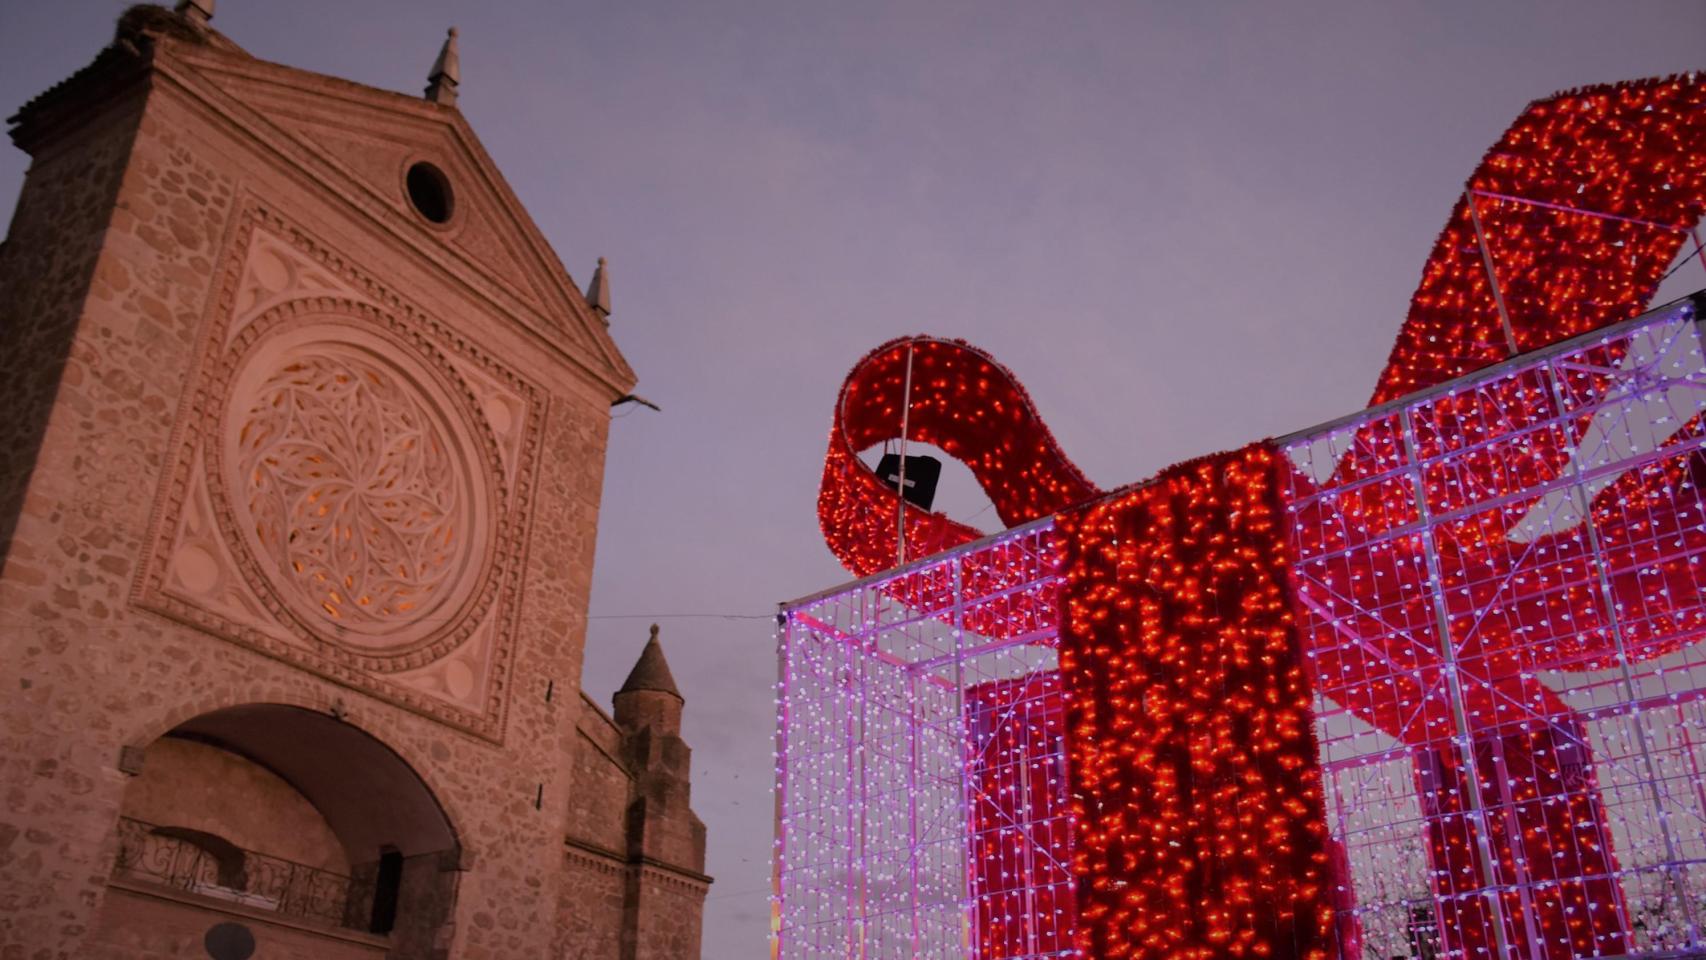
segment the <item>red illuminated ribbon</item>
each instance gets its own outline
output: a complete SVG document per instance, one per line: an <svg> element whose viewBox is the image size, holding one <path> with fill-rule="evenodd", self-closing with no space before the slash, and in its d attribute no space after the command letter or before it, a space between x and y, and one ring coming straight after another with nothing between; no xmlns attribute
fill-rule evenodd
<svg viewBox="0 0 1706 960"><path fill-rule="evenodd" d="M859 458L859 452L900 437L904 418L908 441L935 445L970 468L1005 525L1013 526L1063 511L1101 494L1060 449L1016 377L986 353L961 341L919 336L892 340L868 354L851 371L838 398L819 498L819 518L827 544L847 568L860 577L893 567L897 556L900 497ZM923 557L982 537L982 532L937 513L909 507L905 513L907 558ZM910 386L910 409L902 416Z"/></svg>
<svg viewBox="0 0 1706 960"><path fill-rule="evenodd" d="M1681 251L1706 206L1706 82L1695 74L1589 87L1531 103L1486 155L1467 182L1518 350L1526 351L1638 315L1649 304L1666 270ZM1406 318L1370 403L1375 404L1464 375L1507 357L1510 353L1467 199L1459 198L1425 265Z"/></svg>

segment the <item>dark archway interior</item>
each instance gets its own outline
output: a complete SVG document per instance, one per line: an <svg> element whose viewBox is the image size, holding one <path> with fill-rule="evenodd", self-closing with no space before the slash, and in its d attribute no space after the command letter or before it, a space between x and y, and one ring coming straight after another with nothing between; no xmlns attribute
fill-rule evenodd
<svg viewBox="0 0 1706 960"><path fill-rule="evenodd" d="M168 735L194 739L233 752L267 768L289 783L315 806L354 860L375 860L388 849L408 857L459 849L457 839L449 820L422 778L388 746L355 726L325 714L280 704L249 704L205 713L171 730Z"/></svg>
<svg viewBox="0 0 1706 960"><path fill-rule="evenodd" d="M401 756L374 736L332 715L295 706L259 703L214 710L182 723L149 746L151 759L129 788L119 817L120 849L113 878L134 893L138 885L173 888L191 899L132 898L113 922L129 936L147 936L183 918L172 911L199 910L210 920L231 915L227 903L278 914L304 936L313 931L353 931L382 935L387 960L425 960L442 955L438 948L454 916L463 860L455 829L427 783Z"/></svg>

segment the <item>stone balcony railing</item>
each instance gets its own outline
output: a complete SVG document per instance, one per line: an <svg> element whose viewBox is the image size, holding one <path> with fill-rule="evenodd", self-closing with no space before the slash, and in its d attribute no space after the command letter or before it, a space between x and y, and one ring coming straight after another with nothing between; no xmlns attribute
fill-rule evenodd
<svg viewBox="0 0 1706 960"><path fill-rule="evenodd" d="M123 816L119 822L120 844L113 877L155 884L323 926L366 929L373 895L372 887L336 873L238 847L214 835L185 828L158 826Z"/></svg>

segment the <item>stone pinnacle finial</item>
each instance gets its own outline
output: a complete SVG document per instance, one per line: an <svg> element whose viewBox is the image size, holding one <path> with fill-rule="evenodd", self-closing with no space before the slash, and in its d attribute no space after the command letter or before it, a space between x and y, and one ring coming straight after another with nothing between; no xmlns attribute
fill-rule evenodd
<svg viewBox="0 0 1706 960"><path fill-rule="evenodd" d="M203 24L212 19L214 13L216 0L179 0L175 7L175 12Z"/></svg>
<svg viewBox="0 0 1706 960"><path fill-rule="evenodd" d="M460 75L457 27L451 27L429 75L429 84L424 93L424 98L429 101L449 106L456 104Z"/></svg>
<svg viewBox="0 0 1706 960"><path fill-rule="evenodd" d="M600 257L593 276L588 286L586 297L589 305L607 323L612 311L611 293L607 261L605 257Z"/></svg>

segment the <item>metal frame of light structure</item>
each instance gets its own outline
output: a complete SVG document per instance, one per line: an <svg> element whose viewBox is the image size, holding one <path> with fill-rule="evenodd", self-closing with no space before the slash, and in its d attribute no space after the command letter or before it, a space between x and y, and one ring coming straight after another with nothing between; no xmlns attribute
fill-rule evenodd
<svg viewBox="0 0 1706 960"><path fill-rule="evenodd" d="M1662 954L1701 947L1706 895L1706 651L1694 645L1706 625L1706 511L1702 505L1706 371L1696 304L1684 301L1408 397L1282 439L1279 444L1296 468L1285 496L1292 516L1294 599L1304 648L1313 668L1329 825L1349 881L1337 907L1367 956L1495 954L1530 957Z"/></svg>
<svg viewBox="0 0 1706 960"><path fill-rule="evenodd" d="M1297 629L1314 682L1341 946L1349 956L1493 957L1670 956L1701 950L1706 919L1706 651L1692 645L1706 628L1706 428L1706 372L1697 300L1685 301L1275 441L1291 465L1283 492L1292 535L1292 586ZM1059 570L1053 520L1042 520L781 606L775 952L783 958L1025 958L1073 955L1071 837L1057 650Z"/></svg>
<svg viewBox="0 0 1706 960"><path fill-rule="evenodd" d="M780 607L776 956L793 960L822 957L919 958L1001 957L1019 960L1070 955L1075 914L1070 907L1070 831L1054 621L1059 566L1050 521L1041 521Z"/></svg>

